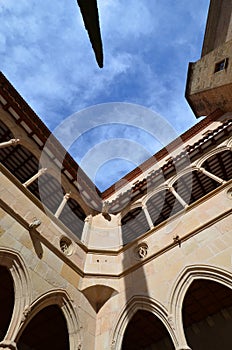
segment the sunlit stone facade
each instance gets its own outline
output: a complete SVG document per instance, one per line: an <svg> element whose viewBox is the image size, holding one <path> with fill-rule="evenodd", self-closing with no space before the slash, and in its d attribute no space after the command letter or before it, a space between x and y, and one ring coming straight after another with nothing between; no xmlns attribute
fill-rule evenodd
<svg viewBox="0 0 232 350"><path fill-rule="evenodd" d="M120 181L101 194L89 179L17 92L1 73L0 78L0 205L0 349L111 350L134 350L138 349L157 350L176 349L180 350L231 349L232 305L232 231L231 226L232 188L232 113L225 102L224 109L214 108L209 115ZM219 50L211 43L210 30L215 10L222 16L230 7L230 1L219 2L212 1L205 42L213 50ZM216 74L226 74L225 69L231 69L230 58L226 67ZM203 49L203 59L207 61L208 54ZM231 34L231 24L225 23ZM198 103L203 98L199 92ZM219 45L225 45L218 39Z"/></svg>

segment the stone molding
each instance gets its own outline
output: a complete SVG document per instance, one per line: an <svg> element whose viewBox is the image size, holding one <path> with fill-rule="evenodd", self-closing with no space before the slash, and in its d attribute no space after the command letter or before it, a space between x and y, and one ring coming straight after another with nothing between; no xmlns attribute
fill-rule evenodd
<svg viewBox="0 0 232 350"><path fill-rule="evenodd" d="M127 326L130 321L136 312L140 310L145 310L150 312L160 320L166 328L176 349L178 347L178 343L174 328L172 322L171 318L166 309L160 302L149 297L137 295L138 296L134 296L129 300L121 311L117 319L115 326L111 335L111 350L120 350L122 345L123 337Z"/></svg>
<svg viewBox="0 0 232 350"><path fill-rule="evenodd" d="M31 301L31 283L27 269L25 264L19 253L11 249L5 248L0 248L0 265L7 267L12 276L14 284L14 293L15 291L14 299L15 299L13 312L10 324L9 325L7 333L6 333L4 342L7 340L11 339L13 342L20 326L21 321L21 317L27 305L29 305Z"/></svg>
<svg viewBox="0 0 232 350"><path fill-rule="evenodd" d="M197 168L201 167L204 162L212 156L225 151L231 150L232 144L231 146L227 145L223 145L213 149L212 150L203 156L196 162L196 166Z"/></svg>
<svg viewBox="0 0 232 350"><path fill-rule="evenodd" d="M186 342L182 320L182 307L185 295L189 287L194 280L198 279L202 279L214 281L223 284L228 287L232 289L232 275L229 271L222 269L218 267L206 265L189 265L184 268L180 273L174 283L169 295L169 308L168 310L170 315L173 315L173 322L175 326L177 336L180 341L180 344L185 344L183 348L183 346L179 349L189 349Z"/></svg>
<svg viewBox="0 0 232 350"><path fill-rule="evenodd" d="M76 307L71 299L65 290L59 289L49 291L43 294L24 310L21 325L18 332L17 336L15 340L17 342L20 338L20 337L24 330L30 322L33 317L40 311L46 307L52 305L58 305L63 313L67 323L67 327L69 335L70 350L76 350L81 349L82 339L80 322L77 315Z"/></svg>

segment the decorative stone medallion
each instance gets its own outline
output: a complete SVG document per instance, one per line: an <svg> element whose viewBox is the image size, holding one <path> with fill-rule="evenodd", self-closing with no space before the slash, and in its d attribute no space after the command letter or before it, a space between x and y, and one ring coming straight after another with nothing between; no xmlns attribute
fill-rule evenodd
<svg viewBox="0 0 232 350"><path fill-rule="evenodd" d="M72 242L69 238L65 237L62 237L60 240L60 248L62 252L66 255L71 255L73 251L73 246Z"/></svg>
<svg viewBox="0 0 232 350"><path fill-rule="evenodd" d="M135 248L135 254L136 258L140 260L144 259L147 255L148 251L148 245L144 242L140 244Z"/></svg>

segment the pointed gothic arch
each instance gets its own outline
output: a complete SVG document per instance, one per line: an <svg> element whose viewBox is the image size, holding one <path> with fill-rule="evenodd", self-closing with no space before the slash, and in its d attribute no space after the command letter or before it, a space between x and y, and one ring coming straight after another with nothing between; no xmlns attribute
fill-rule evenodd
<svg viewBox="0 0 232 350"><path fill-rule="evenodd" d="M39 332L39 325L41 320L45 320L47 318L46 315L53 318L54 314L59 318L60 335L67 337L62 344L66 347L62 350L68 349L69 350L74 350L78 349L81 345L82 338L80 328L80 322L77 316L75 308L72 301L67 292L61 289L57 289L45 293L36 300L29 306L24 314L24 319L22 323L16 338L15 341L19 346L19 350L24 350L25 341L29 343L34 341L34 339L28 339L30 326L35 324L38 332ZM55 330L56 322L54 322L54 325L49 325L52 334L46 334L42 341L45 342L47 337L51 336L51 338L57 334L59 336L59 331ZM56 346L59 346L58 342Z"/></svg>
<svg viewBox="0 0 232 350"><path fill-rule="evenodd" d="M12 316L10 321L9 326L4 338L6 340L14 340L20 326L22 320L22 316L24 311L31 301L31 283L27 269L25 264L18 252L7 248L0 248L0 265L4 267L8 270L11 275L13 282L14 286L14 304Z"/></svg>
<svg viewBox="0 0 232 350"><path fill-rule="evenodd" d="M172 317L177 336L180 342L181 348L187 348L186 338L184 332L182 318L182 313L183 301L187 291L193 281L198 279L214 281L228 287L232 289L232 274L228 271L218 267L206 265L189 265L184 268L178 276L174 284L170 293L169 302L169 313Z"/></svg>
<svg viewBox="0 0 232 350"><path fill-rule="evenodd" d="M200 350L209 349L214 350L229 349L231 346L232 312L232 289L218 282L207 279L198 278L192 281L184 297L182 309L182 322L186 340L191 349L196 349Z"/></svg>
<svg viewBox="0 0 232 350"><path fill-rule="evenodd" d="M130 321L136 313L140 310L144 311L149 312L155 316L158 320L158 321L162 323L166 330L172 342L174 347L178 346L177 338L176 337L174 328L172 326L172 320L169 319L168 313L165 307L159 302L149 297L141 296L133 296L126 304L120 313L118 317L117 322L114 328L111 339L111 350L121 350L123 342L123 338L127 327Z"/></svg>

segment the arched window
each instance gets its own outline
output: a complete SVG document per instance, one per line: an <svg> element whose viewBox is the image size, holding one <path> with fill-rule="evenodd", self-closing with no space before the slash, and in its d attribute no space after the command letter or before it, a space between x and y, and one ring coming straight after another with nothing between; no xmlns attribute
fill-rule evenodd
<svg viewBox="0 0 232 350"><path fill-rule="evenodd" d="M145 310L138 310L134 315L127 326L123 339L122 350L142 350L140 349L149 350L174 350L174 346L172 342L171 338L166 328L159 318L150 312Z"/></svg>
<svg viewBox="0 0 232 350"><path fill-rule="evenodd" d="M18 144L19 145L13 145L9 147L3 148L0 149L0 161L19 181L23 183L25 182L38 172L39 168L39 163L36 157L27 149L23 146ZM14 138L14 136L8 127L0 120L0 142L5 142L10 140Z"/></svg>
<svg viewBox="0 0 232 350"><path fill-rule="evenodd" d="M220 178L226 181L230 180L232 177L232 165L231 167L232 161L232 154L231 150L226 150L221 152L217 153L206 160L204 162L202 165L203 168Z"/></svg>
<svg viewBox="0 0 232 350"><path fill-rule="evenodd" d="M37 313L32 319L26 327L22 333L17 343L18 350L26 350L30 349L37 350L69 350L69 338L66 321L64 316L61 310L58 305L51 305L46 307Z"/></svg>
<svg viewBox="0 0 232 350"><path fill-rule="evenodd" d="M70 198L67 202L59 217L59 219L77 236L80 240L84 225L84 221L86 217L86 216L83 210L79 204L72 198Z"/></svg>
<svg viewBox="0 0 232 350"><path fill-rule="evenodd" d="M183 325L188 345L189 345L192 350L199 350L208 349L213 350L230 349L232 345L232 339L231 335L232 325L232 290L229 288L219 283L203 279L195 279L192 283L187 291L184 299L182 311L183 319Z"/></svg>
<svg viewBox="0 0 232 350"><path fill-rule="evenodd" d="M141 207L139 207L131 210L123 217L121 221L122 227L122 236L123 244L125 244L135 239L150 229L145 215L144 212Z"/></svg>
<svg viewBox="0 0 232 350"><path fill-rule="evenodd" d="M155 226L162 222L166 220L171 216L183 209L183 207L169 190L163 190L153 195L147 202L147 208L152 220L154 226Z"/></svg>
<svg viewBox="0 0 232 350"><path fill-rule="evenodd" d="M12 277L9 271L6 267L2 266L0 266L0 341L4 339L10 323L13 311L14 305L14 286Z"/></svg>
<svg viewBox="0 0 232 350"><path fill-rule="evenodd" d="M220 184L211 178L206 175L202 173L197 171L193 171L193 172L188 173L179 178L178 179L173 185L174 189L187 204L190 204L201 198L205 195L213 190L219 186L220 186Z"/></svg>

